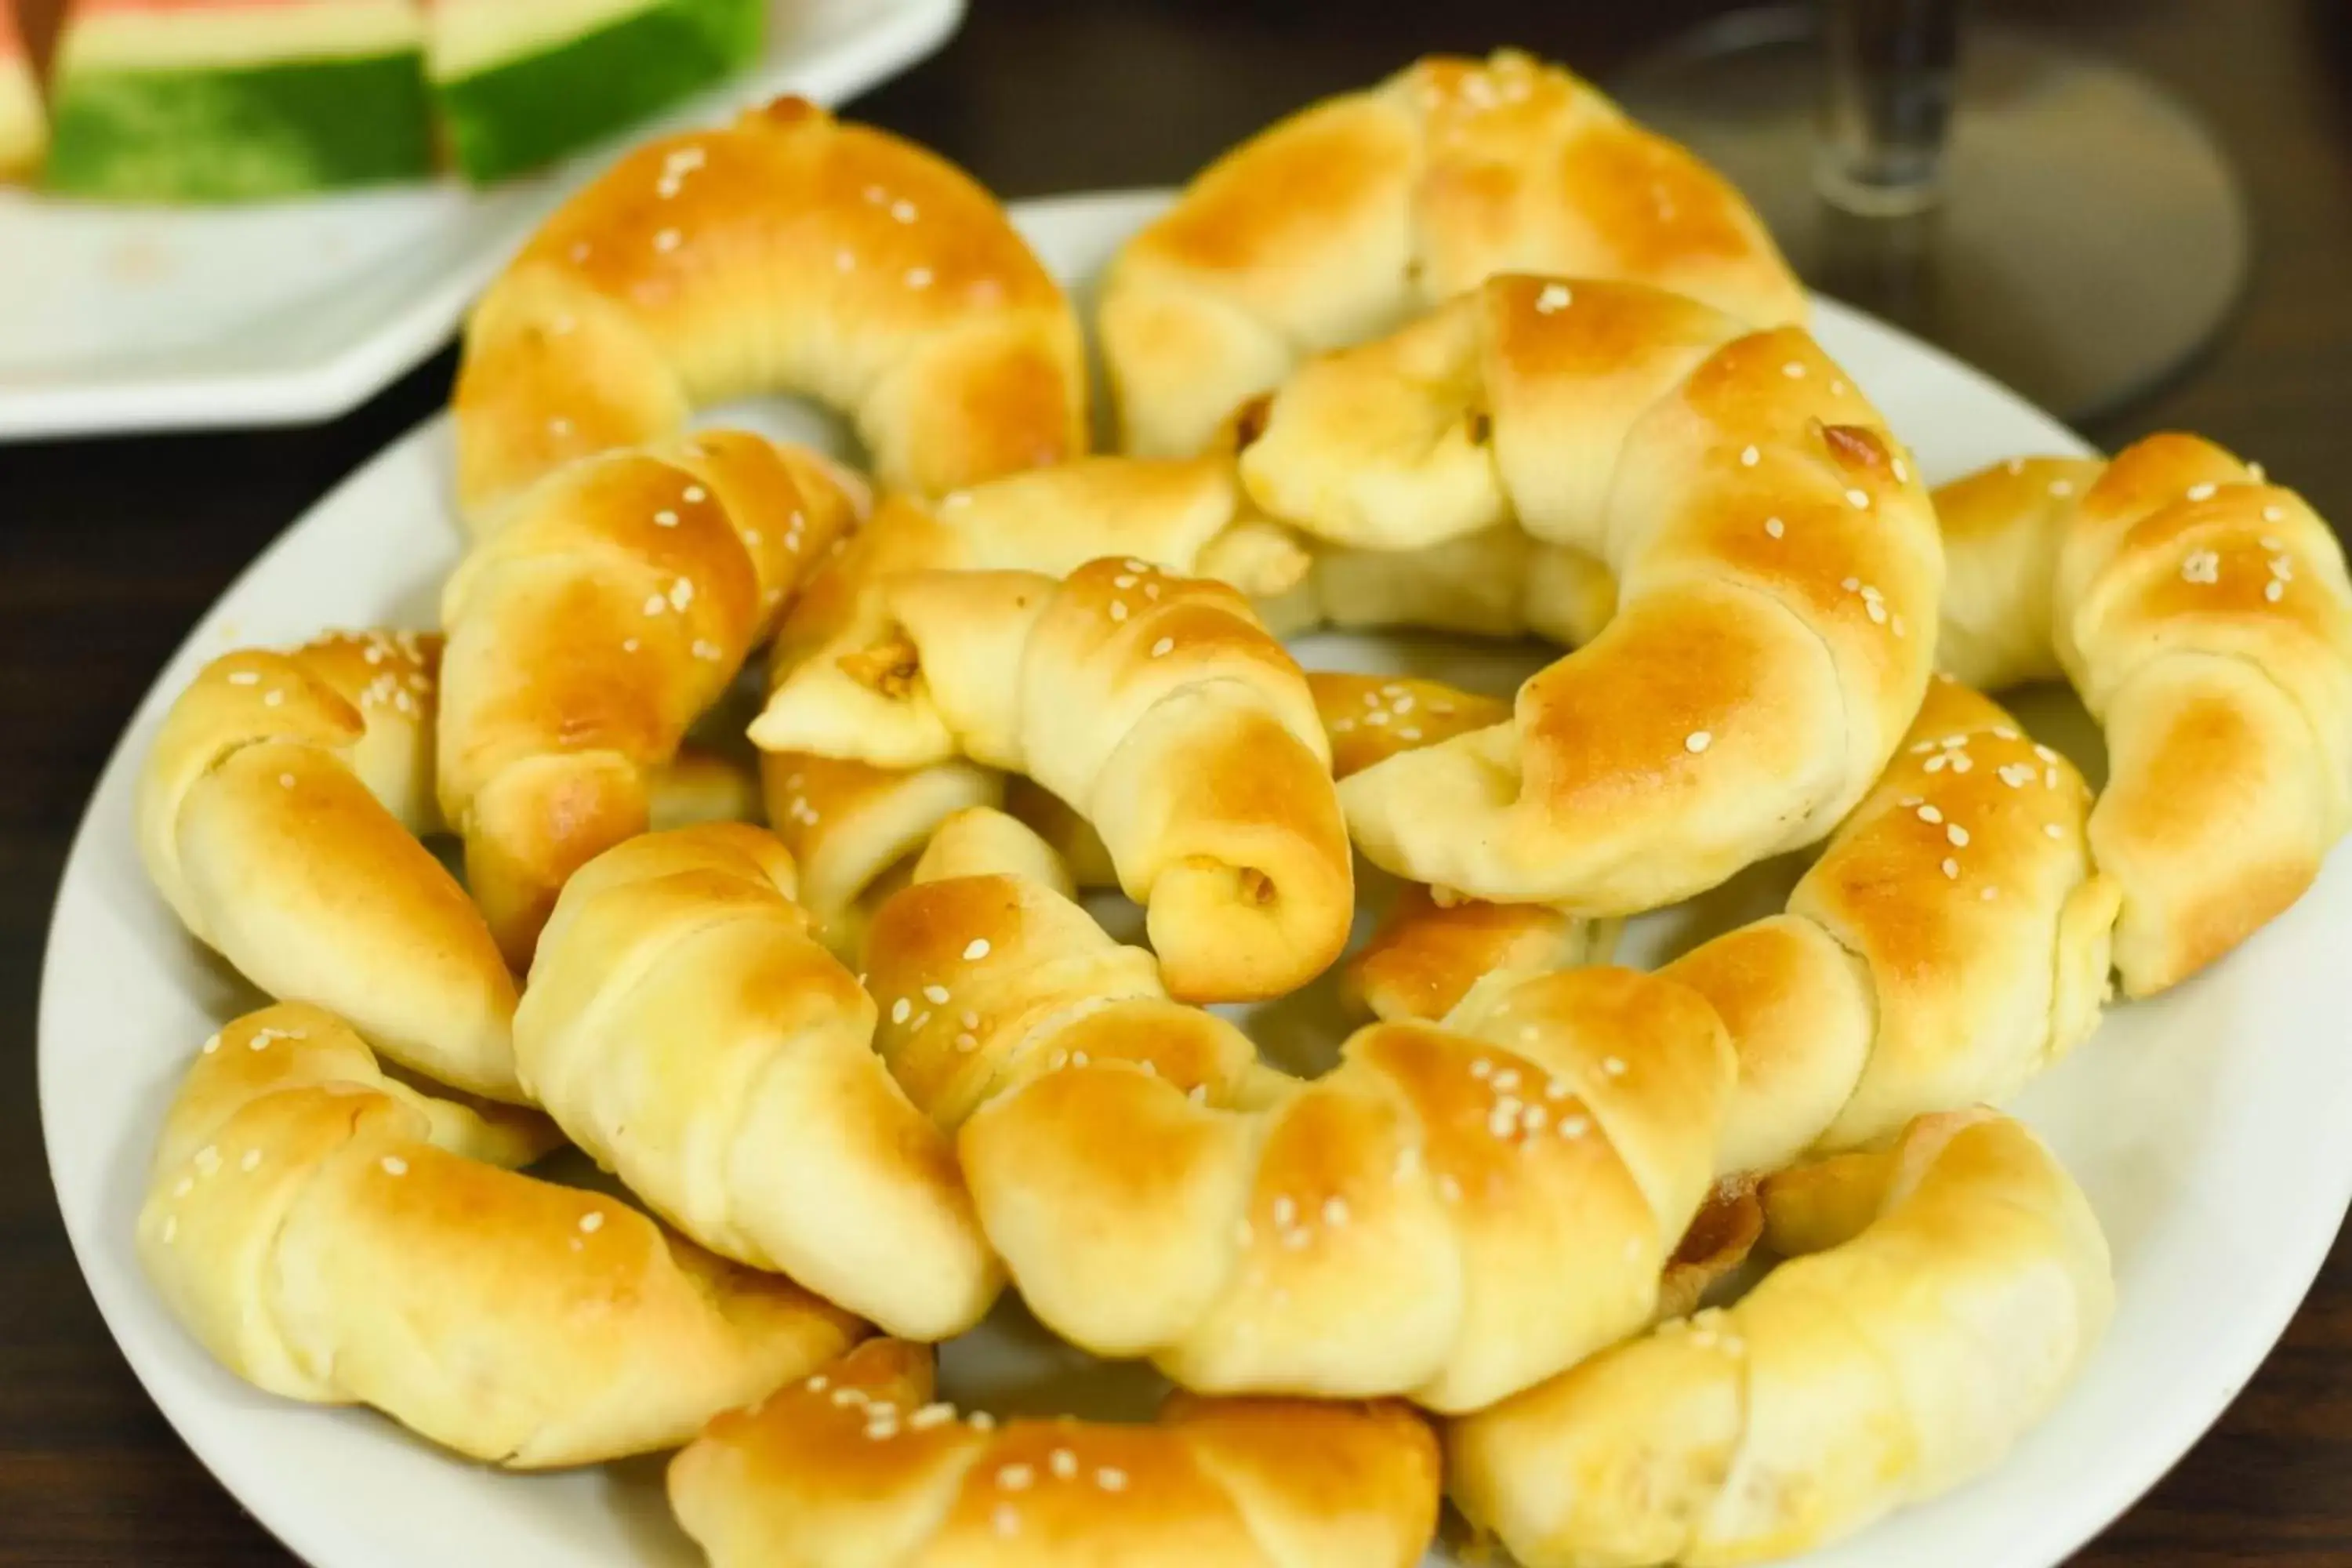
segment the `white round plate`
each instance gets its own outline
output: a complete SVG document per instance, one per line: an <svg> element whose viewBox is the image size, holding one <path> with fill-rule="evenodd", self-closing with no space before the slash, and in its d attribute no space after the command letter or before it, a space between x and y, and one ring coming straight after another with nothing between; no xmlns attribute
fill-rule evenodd
<svg viewBox="0 0 2352 1568"><path fill-rule="evenodd" d="M441 346L472 299L545 214L624 150L656 132L724 121L740 106L790 91L828 105L855 95L935 50L961 21L964 0L771 0L766 52L741 75L656 114L547 172L477 191L457 177L277 202L212 208L64 201L32 191L0 188L0 440L109 432L290 424L332 417L359 404Z"/></svg>
<svg viewBox="0 0 2352 1568"><path fill-rule="evenodd" d="M320 1568L405 1568L430 1562L617 1565L694 1561L662 1504L657 1461L548 1477L514 1477L451 1460L367 1411L310 1409L257 1394L217 1367L167 1317L139 1275L131 1238L155 1126L197 1042L256 998L184 935L148 886L132 848L132 780L164 709L204 660L234 645L294 643L329 626L434 625L437 587L457 554L446 422L436 419L381 454L278 541L207 615L149 693L103 775L68 864L54 920L42 996L39 1058L44 1126L64 1218L95 1299L133 1368L190 1446L260 1521ZM2321 1262L2352 1193L2352 1094L2339 972L2352 928L2352 864L2340 855L2301 904L2215 970L2158 1002L2116 1007L2093 1040L2030 1090L2019 1107L2083 1182L2113 1242L2121 1306L2108 1339L2064 1405L1992 1476L1812 1560L1812 1568L2035 1568L2056 1563L2147 1488L2223 1409L2282 1331ZM1910 444L1933 480L2013 453L2081 450L2063 427L1980 377L1889 330L1823 302L1818 334ZM1007 1321L958 1343L946 1358L950 1393L1027 1407L1132 1408L1147 1383L1131 1368L1098 1368ZM1019 210L1024 229L1064 276L1087 279L1161 197L1110 195L1034 204ZM1301 645L1310 661L1496 676L1520 656L1421 642L1324 637ZM1262 1018L1269 1050L1293 1061L1331 1044L1296 1005ZM1786 883L1768 871L1704 902L1712 921L1769 909ZM1640 921L1628 950L1643 961L1676 937L1674 913ZM2064 714L2045 702L2026 707L2028 722L2068 744Z"/></svg>

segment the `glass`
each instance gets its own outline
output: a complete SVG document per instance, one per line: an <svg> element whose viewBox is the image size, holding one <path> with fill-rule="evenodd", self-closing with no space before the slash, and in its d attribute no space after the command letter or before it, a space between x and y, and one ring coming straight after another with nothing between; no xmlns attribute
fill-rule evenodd
<svg viewBox="0 0 2352 1568"><path fill-rule="evenodd" d="M2237 176L2198 120L2154 81L2030 33L1971 21L1962 0L1824 0L1738 10L1671 44L1609 85L1630 111L1715 163L1750 197L1806 281L1941 345L2065 418L2088 419L2147 393L2194 357L2229 318L2249 271L2249 230Z"/></svg>

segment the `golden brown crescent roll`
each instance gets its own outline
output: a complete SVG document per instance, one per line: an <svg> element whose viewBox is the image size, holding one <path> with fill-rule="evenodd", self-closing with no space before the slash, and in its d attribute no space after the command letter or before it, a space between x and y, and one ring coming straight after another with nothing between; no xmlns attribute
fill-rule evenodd
<svg viewBox="0 0 2352 1568"><path fill-rule="evenodd" d="M1520 687L1512 721L1399 756L1351 776L1340 788L1358 847L1384 870L1496 901L1555 903L1580 915L1623 914L1686 898L1754 860L1817 840L1861 798L1916 712L1929 670L1942 561L1934 512L1900 446L1835 364L1799 329L1756 331L1701 304L1636 285L1501 276L1387 339L1313 360L1275 395L1262 434L1241 456L1245 484L1266 511L1311 533L1368 549L1408 550L1510 523L1601 561L1615 581L1615 613L1594 638Z"/></svg>
<svg viewBox="0 0 2352 1568"><path fill-rule="evenodd" d="M1435 1409L1470 1409L1557 1370L1648 1321L1664 1266L1706 1193L1733 1065L1719 1023L1697 996L1673 984L1617 970L1582 969L1489 988L1447 1026L1376 1024L1348 1042L1340 1068L1308 1083L1270 1071L1232 1024L1164 999L1149 954L1117 945L1076 905L1022 876L984 874L914 885L882 907L867 944L868 984L885 1010L878 1045L915 1101L951 1126L982 1222L1032 1310L1061 1336L1106 1357L1147 1356L1181 1384L1207 1393L1277 1392L1341 1397L1403 1394Z"/></svg>
<svg viewBox="0 0 2352 1568"><path fill-rule="evenodd" d="M782 1274L900 1334L940 1340L972 1326L996 1297L1002 1276L978 1227L948 1139L903 1094L872 1047L876 1005L854 977L808 933L808 918L792 900L795 871L781 843L759 828L726 823L641 837L609 849L572 876L547 924L516 1021L517 1060L525 1086L572 1140L688 1236L724 1257Z"/></svg>
<svg viewBox="0 0 2352 1568"><path fill-rule="evenodd" d="M551 477L518 505L507 526L467 555L445 587L442 616L449 632L438 742L442 809L466 839L467 882L513 968L527 969L540 929L566 879L590 858L649 826L652 774L672 759L688 726L727 689L753 646L766 639L803 574L856 522L862 490L817 455L739 432L710 431L637 452L589 458Z"/></svg>
<svg viewBox="0 0 2352 1568"><path fill-rule="evenodd" d="M1402 1405L1172 1397L1152 1426L1051 1420L995 1421L936 1400L929 1351L880 1339L752 1408L720 1416L670 1464L668 1491L681 1522L717 1568L908 1568L929 1563L1117 1564L1124 1568L1407 1568L1419 1562L1434 1529L1439 1499L1437 1444L1422 1419Z"/></svg>
<svg viewBox="0 0 2352 1568"><path fill-rule="evenodd" d="M371 1404L428 1438L475 1458L526 1468L592 1462L676 1445L713 1415L836 1357L865 1328L782 1279L726 1266L611 1199L504 1171L486 1160L528 1158L531 1146L384 1079L359 1037L323 1009L289 1004L251 1014L225 1027L194 1060L168 1115L136 1231L139 1259L169 1309L227 1369L271 1394L320 1404Z"/></svg>
<svg viewBox="0 0 2352 1568"><path fill-rule="evenodd" d="M1584 551L1536 539L1514 523L1505 523L1411 550L1370 549L1307 541L1311 563L1296 588L1258 600L1259 614L1278 635L1288 637L1322 627L1356 628L1409 627L1495 637L1540 637L1573 647L1591 641L1615 611L1615 585L1605 565Z"/></svg>
<svg viewBox="0 0 2352 1568"><path fill-rule="evenodd" d="M1088 562L1062 581L1027 572L926 572L892 576L884 586L890 624L872 646L837 659L835 681L782 684L751 731L759 744L912 766L960 756L1027 775L1076 808L1099 832L1128 895L1143 905L1171 992L1188 1000L1234 1000L1279 994L1320 972L1342 949L1352 917L1352 868L1321 725L1302 672L1227 584L1165 574L1139 558Z"/></svg>
<svg viewBox="0 0 2352 1568"><path fill-rule="evenodd" d="M502 1100L520 1100L509 1037L516 987L480 913L416 835L439 828L432 785L437 637L371 633L331 636L289 653L255 649L226 654L207 666L168 711L140 779L134 813L142 858L161 894L188 929L271 996L322 1005L343 1016L388 1058L439 1081Z"/></svg>
<svg viewBox="0 0 2352 1568"><path fill-rule="evenodd" d="M2122 890L2113 955L2126 994L2146 996L2177 983L2231 949L2299 897L2352 820L2352 593L2340 542L2304 500L2209 441L2168 433L2137 442L2105 466L2079 460L2012 461L1938 490L1951 572L1938 654L1957 678L1987 686L2064 674L2105 731L2111 771L2088 827L2094 859Z"/></svg>
<svg viewBox="0 0 2352 1568"><path fill-rule="evenodd" d="M1803 1153L1851 1148L1887 1135L1919 1114L2003 1100L2093 1032L2105 997L2117 889L2096 867L2085 830L2092 797L2071 763L2028 735L1994 702L1937 677L1898 754L1792 891L1786 910L1706 942L1661 971L1706 996L1727 1026L1741 1068L1720 1158L1724 1172L1774 1171Z"/></svg>
<svg viewBox="0 0 2352 1568"><path fill-rule="evenodd" d="M1447 1436L1449 1488L1461 1510L1530 1568L1754 1563L1792 1556L1846 1536L1890 1512L1951 1489L1992 1466L2054 1405L2102 1335L2113 1306L2107 1247L2089 1205L2070 1177L2021 1124L1985 1111L1922 1117L1890 1145L1777 1176L1764 1187L1769 1243L1794 1257L1729 1310L1706 1311L1602 1353L1551 1381L1454 1424Z"/></svg>
<svg viewBox="0 0 2352 1568"><path fill-rule="evenodd" d="M1067 300L992 197L960 170L911 142L787 97L745 113L730 126L655 140L629 153L550 216L472 310L454 396L460 509L478 532L536 479L584 454L654 441L677 432L694 410L754 393L793 392L820 399L849 416L883 482L930 494L1079 454L1087 443L1086 382L1078 327Z"/></svg>
<svg viewBox="0 0 2352 1568"><path fill-rule="evenodd" d="M1618 921L1585 921L1541 904L1502 905L1472 900L1439 899L1431 889L1407 883L1366 944L1348 960L1341 975L1343 1000L1352 1008L1386 1021L1442 1022L1481 981L1523 977L1609 960L1622 925Z"/></svg>
<svg viewBox="0 0 2352 1568"><path fill-rule="evenodd" d="M1374 88L1318 101L1231 150L1194 179L1172 208L1122 247L1104 284L1098 323L1126 450L1164 454L1198 451L1237 405L1280 383L1304 354L1363 340L1503 270L1540 270L1645 282L1693 296L1758 327L1803 321L1807 299L1760 222L1733 186L1680 146L1633 123L1602 93L1563 69L1507 49L1484 61L1432 56Z"/></svg>

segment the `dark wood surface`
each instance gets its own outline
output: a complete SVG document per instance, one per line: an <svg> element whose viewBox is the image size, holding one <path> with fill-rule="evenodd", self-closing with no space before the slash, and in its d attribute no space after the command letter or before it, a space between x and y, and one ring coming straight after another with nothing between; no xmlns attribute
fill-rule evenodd
<svg viewBox="0 0 2352 1568"><path fill-rule="evenodd" d="M288 1560L182 1447L108 1339L70 1258L46 1175L34 1089L34 1009L47 910L81 805L132 705L195 616L254 553L335 480L444 400L452 363L446 353L343 420L309 429L0 448L0 1563L244 1564ZM1310 96L1369 81L1422 50L1522 44L1602 74L1706 7L1675 0L1461 0L1419 7L1245 0L974 0L975 16L946 52L856 105L858 113L936 144L1008 195L1177 181L1223 146ZM2259 229L2257 270L2244 309L2214 349L2166 391L2084 433L2109 447L2159 426L2196 427L2264 462L2334 518L2352 518L2352 22L2340 0L2071 0L2067 6L2010 5L2021 18L2054 17L2067 37L2159 75L2206 116L2243 172ZM2352 1564L2352 1250L2339 1246L2287 1337L2212 1434L2078 1561L2152 1568L2254 1563L2300 1568ZM2116 266L2161 266L2116 236Z"/></svg>

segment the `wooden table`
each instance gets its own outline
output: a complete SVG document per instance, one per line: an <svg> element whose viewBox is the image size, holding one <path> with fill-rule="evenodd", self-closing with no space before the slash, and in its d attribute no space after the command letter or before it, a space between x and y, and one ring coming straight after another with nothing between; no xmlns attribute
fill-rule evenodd
<svg viewBox="0 0 2352 1568"><path fill-rule="evenodd" d="M43 1165L33 1083L34 1010L47 908L80 807L135 700L200 611L270 538L331 484L444 400L452 364L446 353L352 416L322 429L0 447L0 730L10 748L0 779L0 1010L8 1074L0 1101L0 1563L223 1564L286 1562L286 1555L210 1479L162 1421L109 1340L70 1260ZM1523 44L1602 73L1706 7L1682 0L1460 0L1422 8L1269 0L973 0L977 14L947 52L858 105L859 113L941 147L1007 195L1177 181L1223 146L1307 97L1368 81L1423 50ZM2352 387L2352 19L2336 0L2074 0L2062 11L2070 37L2162 76L2209 118L2243 172L2260 230L2257 271L2245 310L2214 351L2170 390L2085 434L2110 447L2159 426L2193 426L2264 462L2331 517L2352 520L2352 458L2344 394ZM2315 1568L2352 1563L2352 1249L2339 1247L2286 1339L2211 1436L2079 1561L2159 1568L2257 1562Z"/></svg>

